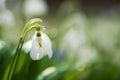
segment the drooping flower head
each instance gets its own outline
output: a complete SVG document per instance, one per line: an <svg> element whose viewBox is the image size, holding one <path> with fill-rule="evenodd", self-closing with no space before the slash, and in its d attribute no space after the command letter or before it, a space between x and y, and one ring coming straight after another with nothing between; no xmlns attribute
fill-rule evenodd
<svg viewBox="0 0 120 80"><path fill-rule="evenodd" d="M53 57L52 56L52 46L51 41L47 35L42 31L36 31L36 32L32 39L32 44L31 48L30 55L33 60L38 60L45 56L46 55L48 55L49 58Z"/></svg>

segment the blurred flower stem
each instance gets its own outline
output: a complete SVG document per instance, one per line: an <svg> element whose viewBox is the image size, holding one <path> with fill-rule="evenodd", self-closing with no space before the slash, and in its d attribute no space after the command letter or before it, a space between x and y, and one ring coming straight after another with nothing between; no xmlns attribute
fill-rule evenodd
<svg viewBox="0 0 120 80"><path fill-rule="evenodd" d="M20 40L17 47L15 54L12 60L11 62L10 60L10 65L8 65L4 74L3 79L4 80L14 80L11 78L13 78L15 71L17 63L19 59L19 58L22 48L25 38L28 32L29 32L34 28L39 31L41 29L41 25L37 23L42 22L42 20L38 18L34 18L36 19L32 19L29 21L27 23L23 29L23 30L20 36Z"/></svg>

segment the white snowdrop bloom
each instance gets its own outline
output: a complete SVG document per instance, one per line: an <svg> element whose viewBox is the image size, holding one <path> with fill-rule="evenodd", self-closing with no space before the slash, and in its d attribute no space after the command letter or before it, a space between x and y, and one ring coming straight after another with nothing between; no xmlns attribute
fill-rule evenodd
<svg viewBox="0 0 120 80"><path fill-rule="evenodd" d="M41 31L40 32L41 35L39 36L37 36L37 33L33 36L31 49L30 54L31 58L34 60L38 60L45 56L46 55L48 55L49 58L53 57L52 56L52 46L51 41L47 35Z"/></svg>

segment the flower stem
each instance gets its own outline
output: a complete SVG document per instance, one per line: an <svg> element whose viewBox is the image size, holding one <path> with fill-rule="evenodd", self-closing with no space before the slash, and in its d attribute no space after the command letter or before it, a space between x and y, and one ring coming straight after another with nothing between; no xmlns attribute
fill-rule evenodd
<svg viewBox="0 0 120 80"><path fill-rule="evenodd" d="M32 19L29 21L27 23L23 29L21 35L20 36L20 40L17 47L15 54L11 62L10 63L10 67L7 68L7 70L8 70L6 74L4 74L3 79L4 80L12 80L13 76L14 75L17 64L18 60L19 60L20 54L22 50L22 48L25 38L29 31L30 32L33 28L40 29L41 25L39 24L37 24L35 23L42 22L42 20L38 18L34 18L36 19Z"/></svg>
<svg viewBox="0 0 120 80"><path fill-rule="evenodd" d="M21 38L18 45L14 56L12 60L11 64L8 75L7 80L11 80L13 75L14 75L15 68L17 64L20 54L23 43L23 39Z"/></svg>

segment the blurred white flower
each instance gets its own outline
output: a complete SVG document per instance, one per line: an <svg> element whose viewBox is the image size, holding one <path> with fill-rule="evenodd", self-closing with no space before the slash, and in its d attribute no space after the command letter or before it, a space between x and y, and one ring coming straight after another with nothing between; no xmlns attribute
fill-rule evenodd
<svg viewBox="0 0 120 80"><path fill-rule="evenodd" d="M15 23L15 18L13 14L10 10L5 10L1 12L0 17L0 21L1 19L0 23L2 26L9 27L13 26Z"/></svg>
<svg viewBox="0 0 120 80"><path fill-rule="evenodd" d="M41 31L40 34L42 35L38 37L35 32L35 36L34 34L32 41L31 52L30 50L30 55L33 60L38 60L45 56L46 55L48 55L49 58L53 57L52 56L52 46L51 41L47 35Z"/></svg>
<svg viewBox="0 0 120 80"><path fill-rule="evenodd" d="M77 13L74 13L67 18L62 25L63 26L67 28L64 28L68 30L67 31L64 36L60 45L62 50L64 51L67 50L72 53L74 52L80 47L85 44L86 44L86 35L85 30L87 19L86 21L86 17L81 11L80 13L76 12Z"/></svg>
<svg viewBox="0 0 120 80"><path fill-rule="evenodd" d="M39 74L36 80L45 80L43 79L50 75L56 72L57 72L57 68L53 66L51 67L49 67L44 70L41 74Z"/></svg>
<svg viewBox="0 0 120 80"><path fill-rule="evenodd" d="M23 46L23 50L27 53L31 50L32 42L32 40L28 40L30 41L25 42Z"/></svg>
<svg viewBox="0 0 120 80"><path fill-rule="evenodd" d="M42 16L46 14L48 10L48 7L45 1L46 0L26 0L24 4L23 11L24 13L25 11L25 15L28 17L29 16L33 17L36 16Z"/></svg>
<svg viewBox="0 0 120 80"><path fill-rule="evenodd" d="M76 65L76 67L78 67L82 65L87 65L85 64L93 63L99 58L97 53L96 49L91 46L87 45L86 45L82 47L78 50L77 58L78 56L78 61Z"/></svg>
<svg viewBox="0 0 120 80"><path fill-rule="evenodd" d="M50 67L46 69L41 73L46 76L56 71L56 68L54 67Z"/></svg>
<svg viewBox="0 0 120 80"><path fill-rule="evenodd" d="M4 41L0 40L0 50L5 47L6 43Z"/></svg>
<svg viewBox="0 0 120 80"><path fill-rule="evenodd" d="M96 42L97 40L97 44L99 44L99 46L100 46L105 50L110 52L113 51L113 50L115 47L117 43L117 37L120 31L119 21L118 21L114 19L100 18L96 19L96 20L95 24L96 23L92 30L93 31L89 31L92 32L91 35Z"/></svg>
<svg viewBox="0 0 120 80"><path fill-rule="evenodd" d="M72 53L74 52L80 47L86 44L86 36L83 30L79 30L79 28L75 29L77 28L71 28L65 35L63 38L62 42L61 43L61 49L64 50L62 51L67 50Z"/></svg>
<svg viewBox="0 0 120 80"><path fill-rule="evenodd" d="M6 0L0 0L0 11L6 9Z"/></svg>

